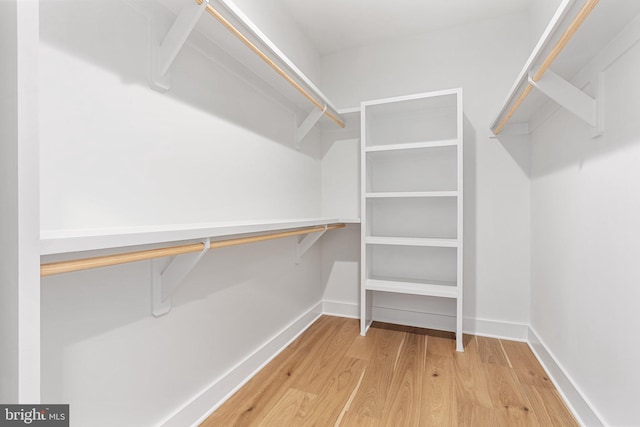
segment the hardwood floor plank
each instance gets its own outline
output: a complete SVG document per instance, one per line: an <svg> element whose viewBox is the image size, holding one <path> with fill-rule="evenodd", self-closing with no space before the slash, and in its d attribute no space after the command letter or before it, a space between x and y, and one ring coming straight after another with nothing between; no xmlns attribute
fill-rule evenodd
<svg viewBox="0 0 640 427"><path fill-rule="evenodd" d="M271 408L262 419L258 420L256 425L261 427L284 426L300 425L302 421L306 417L313 402L317 398L315 395L294 389L288 389L282 397Z"/></svg>
<svg viewBox="0 0 640 427"><path fill-rule="evenodd" d="M358 392L355 397L351 407L351 411L376 419L380 419L387 397L393 374L393 368L396 358L398 349L406 333L399 333L394 331L379 329L373 338L374 342L373 355L372 353L368 368Z"/></svg>
<svg viewBox="0 0 640 427"><path fill-rule="evenodd" d="M455 347L455 336L451 337L447 337L439 336L429 335L427 341L427 356L436 356L453 358L456 352Z"/></svg>
<svg viewBox="0 0 640 427"><path fill-rule="evenodd" d="M314 394L320 394L320 392L331 378L333 373L348 349L358 331L359 325L357 319L347 319L342 321L332 333L331 338L321 347L314 351L314 356L306 366L304 375L298 376L294 382L293 388Z"/></svg>
<svg viewBox="0 0 640 427"><path fill-rule="evenodd" d="M478 346L480 357L482 362L488 364L495 364L501 366L509 367L509 363L507 359L504 351L498 339L477 336L476 339Z"/></svg>
<svg viewBox="0 0 640 427"><path fill-rule="evenodd" d="M502 345L520 381L527 384L544 387L553 388L554 387L545 371L540 365L528 345L525 343L501 340Z"/></svg>
<svg viewBox="0 0 640 427"><path fill-rule="evenodd" d="M380 421L377 419L369 417L365 415L359 414L353 411L347 411L343 420L339 425L333 427L377 427L380 425Z"/></svg>
<svg viewBox="0 0 640 427"><path fill-rule="evenodd" d="M370 360L374 353L375 343L375 337L377 333L378 329L370 328L366 336L363 337L358 334L353 340L348 349L345 355L348 357L361 359L364 360Z"/></svg>
<svg viewBox="0 0 640 427"><path fill-rule="evenodd" d="M422 408L421 418L421 425L428 426L448 426L456 424L457 416L457 408L456 383L453 357L432 355L426 358L423 382L421 410ZM429 337L427 341L427 350L429 347L433 337Z"/></svg>
<svg viewBox="0 0 640 427"><path fill-rule="evenodd" d="M426 357L426 336L414 334L406 334L401 353L398 356L384 409L381 418L381 425L394 427L399 425L406 426L420 425L420 407L424 369Z"/></svg>
<svg viewBox="0 0 640 427"><path fill-rule="evenodd" d="M488 383L485 370L480 357L478 343L474 336L470 338L466 343L464 352L456 352L454 355L454 365L456 373L456 394L458 401L465 401L471 404L475 407L480 406L487 408L492 408L492 403L489 392Z"/></svg>
<svg viewBox="0 0 640 427"><path fill-rule="evenodd" d="M485 367L487 371L488 389L496 415L498 422L503 425L536 426L539 424L535 416L531 405L518 380L516 375L511 368L488 363Z"/></svg>
<svg viewBox="0 0 640 427"><path fill-rule="evenodd" d="M315 426L328 426L333 425L338 421L354 390L359 387L367 366L366 362L360 359L346 358L342 358L333 371L333 375L329 379L318 395L317 403L311 411L295 425L300 427Z"/></svg>
<svg viewBox="0 0 640 427"><path fill-rule="evenodd" d="M524 384L523 387L531 403L533 410L541 425L545 426L562 427L577 427L579 425L574 418L564 403L555 389L544 386L542 387L528 384Z"/></svg>
<svg viewBox="0 0 640 427"><path fill-rule="evenodd" d="M458 399L457 402L457 426L461 427L498 426L498 422L495 416L493 409L482 405L479 405L474 402Z"/></svg>

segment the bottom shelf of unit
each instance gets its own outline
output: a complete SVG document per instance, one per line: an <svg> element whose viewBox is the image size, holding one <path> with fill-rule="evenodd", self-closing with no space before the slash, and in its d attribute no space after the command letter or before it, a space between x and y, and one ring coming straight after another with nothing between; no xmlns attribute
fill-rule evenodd
<svg viewBox="0 0 640 427"><path fill-rule="evenodd" d="M455 282L431 280L424 280L389 278L372 277L365 281L365 289L369 290L398 293L449 298L458 298L458 289Z"/></svg>

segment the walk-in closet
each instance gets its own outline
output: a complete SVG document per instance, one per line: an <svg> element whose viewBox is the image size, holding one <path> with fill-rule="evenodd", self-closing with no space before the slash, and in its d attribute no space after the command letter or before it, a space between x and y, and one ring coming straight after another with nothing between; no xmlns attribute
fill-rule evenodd
<svg viewBox="0 0 640 427"><path fill-rule="evenodd" d="M0 9L0 425L36 425L46 417L74 427L293 426L640 426L637 399L640 310L640 194L637 189L640 154L640 0L324 0L3 0Z"/></svg>

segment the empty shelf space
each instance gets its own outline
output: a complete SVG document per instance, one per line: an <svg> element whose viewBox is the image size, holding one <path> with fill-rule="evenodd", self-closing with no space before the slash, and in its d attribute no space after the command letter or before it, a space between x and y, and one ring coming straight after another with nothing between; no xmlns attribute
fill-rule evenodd
<svg viewBox="0 0 640 427"><path fill-rule="evenodd" d="M431 280L420 280L376 277L365 280L365 289L369 290L417 295L451 298L458 298L458 289L455 282Z"/></svg>
<svg viewBox="0 0 640 427"><path fill-rule="evenodd" d="M457 239L427 238L390 237L368 236L365 240L365 244L376 245L387 245L410 246L435 247L457 247L458 243Z"/></svg>
<svg viewBox="0 0 640 427"><path fill-rule="evenodd" d="M402 192L398 191L396 192L370 192L365 194L365 198L422 198L445 197L458 197L458 191L428 191L406 192Z"/></svg>
<svg viewBox="0 0 640 427"><path fill-rule="evenodd" d="M430 141L422 142L418 142L398 144L379 145L375 146L369 146L365 147L365 152L382 152L387 151L406 150L426 148L444 147L451 146L456 146L460 143L458 139L451 139L449 140Z"/></svg>

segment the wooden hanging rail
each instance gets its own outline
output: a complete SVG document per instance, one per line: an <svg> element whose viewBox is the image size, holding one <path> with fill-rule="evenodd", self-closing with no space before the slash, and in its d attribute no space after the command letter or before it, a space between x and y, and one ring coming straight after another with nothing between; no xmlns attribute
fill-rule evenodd
<svg viewBox="0 0 640 427"><path fill-rule="evenodd" d="M341 128L345 128L345 123L328 110L325 106L299 84L290 76L277 64L262 51L210 4L206 4L206 11L215 18L230 32L266 63L270 67L313 104L317 108L323 111L326 116L334 122ZM201 5L204 0L195 0L197 4Z"/></svg>
<svg viewBox="0 0 640 427"><path fill-rule="evenodd" d="M599 2L599 0L587 0L587 1L568 27L563 34L532 78L534 82L539 81L565 47L569 41L574 35ZM533 89L532 83L528 83L524 90L508 111L495 129L493 134L497 135L501 133L507 123Z"/></svg>
<svg viewBox="0 0 640 427"><path fill-rule="evenodd" d="M202 251L204 249L204 243L191 244L117 254L88 258L42 264L40 274L43 277L58 274L102 267L117 265L125 263L133 262ZM210 249L217 249L232 246L288 237L302 235L345 227L344 223L338 223L325 226L311 227L288 231L266 234L255 236L215 241L210 242Z"/></svg>

